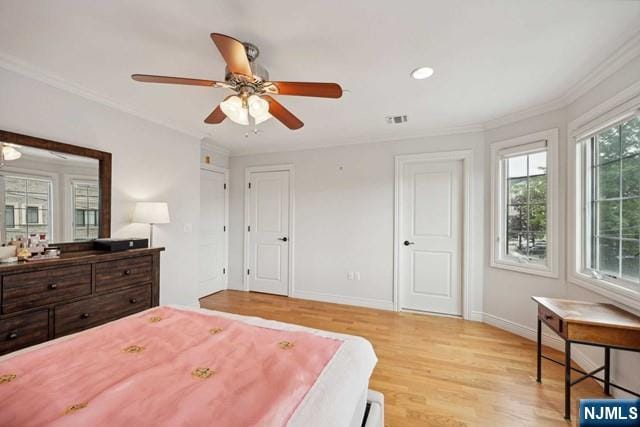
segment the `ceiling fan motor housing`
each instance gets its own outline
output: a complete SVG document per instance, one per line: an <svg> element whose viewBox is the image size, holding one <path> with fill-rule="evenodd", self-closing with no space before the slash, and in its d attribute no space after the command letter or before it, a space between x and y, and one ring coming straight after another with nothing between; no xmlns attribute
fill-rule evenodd
<svg viewBox="0 0 640 427"><path fill-rule="evenodd" d="M269 74L266 68L256 62L250 62L249 64L254 77L264 82L269 80ZM228 81L233 80L234 74L229 71L228 67L225 67L225 80Z"/></svg>

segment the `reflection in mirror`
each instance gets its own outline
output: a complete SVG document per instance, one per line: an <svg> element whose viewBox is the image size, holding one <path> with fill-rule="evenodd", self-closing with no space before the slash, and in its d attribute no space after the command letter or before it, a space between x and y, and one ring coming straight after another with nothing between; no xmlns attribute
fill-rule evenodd
<svg viewBox="0 0 640 427"><path fill-rule="evenodd" d="M3 143L0 155L0 214L2 218L0 232L0 239L5 245L12 240L35 238L51 243L56 242L84 241L97 238L99 231L99 162L95 159L26 146Z"/></svg>

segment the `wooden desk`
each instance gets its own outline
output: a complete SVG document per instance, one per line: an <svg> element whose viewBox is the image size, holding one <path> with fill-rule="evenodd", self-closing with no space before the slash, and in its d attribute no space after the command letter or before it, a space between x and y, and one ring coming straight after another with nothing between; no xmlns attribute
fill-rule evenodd
<svg viewBox="0 0 640 427"><path fill-rule="evenodd" d="M531 297L538 305L537 334L537 381L541 383L541 359L543 358L559 364L565 366L565 419L570 419L570 387L588 378L592 378L603 383L605 394L610 395L610 387L614 387L639 397L639 394L610 382L610 349L640 352L640 317L609 304L539 297ZM579 369L571 367L571 343L604 347L604 366L588 373ZM541 331L543 322L558 335L565 340L565 359L564 363L555 360L542 354ZM579 372L584 375L571 382L571 370ZM604 370L604 378L600 379L594 375Z"/></svg>

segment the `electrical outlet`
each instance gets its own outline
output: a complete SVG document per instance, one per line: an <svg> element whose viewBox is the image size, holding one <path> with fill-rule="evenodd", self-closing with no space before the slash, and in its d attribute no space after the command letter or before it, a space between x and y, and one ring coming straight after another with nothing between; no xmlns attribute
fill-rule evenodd
<svg viewBox="0 0 640 427"><path fill-rule="evenodd" d="M348 272L347 275L347 280L354 280L354 272Z"/></svg>

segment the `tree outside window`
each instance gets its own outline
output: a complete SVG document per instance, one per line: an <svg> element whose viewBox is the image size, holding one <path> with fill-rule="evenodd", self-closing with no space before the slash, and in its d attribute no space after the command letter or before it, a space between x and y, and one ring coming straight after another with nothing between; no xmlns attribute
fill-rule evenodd
<svg viewBox="0 0 640 427"><path fill-rule="evenodd" d="M506 254L531 262L545 264L547 252L547 155L546 151L542 151L508 158L504 160L506 173L506 238Z"/></svg>
<svg viewBox="0 0 640 427"><path fill-rule="evenodd" d="M636 117L605 130L590 139L590 199L588 206L591 221L589 222L590 252L587 257L588 268L599 274L637 284L640 283L640 118Z"/></svg>

